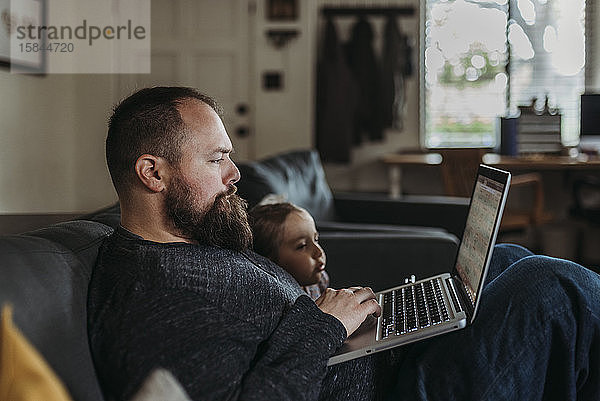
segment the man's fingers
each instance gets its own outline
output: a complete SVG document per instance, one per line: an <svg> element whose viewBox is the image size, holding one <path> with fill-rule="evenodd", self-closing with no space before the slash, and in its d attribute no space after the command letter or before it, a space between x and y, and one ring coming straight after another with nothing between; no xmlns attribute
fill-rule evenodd
<svg viewBox="0 0 600 401"><path fill-rule="evenodd" d="M368 287L352 287L339 290L327 289L316 301L317 306L324 312L332 315L342 322L348 335L352 334L369 315L377 317L381 315L381 308L377 302L373 291Z"/></svg>
<svg viewBox="0 0 600 401"><path fill-rule="evenodd" d="M366 314L373 314L376 318L380 316L382 311L381 307L378 302L375 295L370 287L365 287L355 293L355 295L364 309Z"/></svg>
<svg viewBox="0 0 600 401"><path fill-rule="evenodd" d="M374 293L370 287L351 287L345 290L348 291L352 291L354 296L356 297L356 300L365 314L371 314L378 318L381 314L381 308Z"/></svg>
<svg viewBox="0 0 600 401"><path fill-rule="evenodd" d="M378 302L374 299L372 299L362 303L361 306L364 309L365 315L373 314L375 317L379 317L381 314L382 309Z"/></svg>
<svg viewBox="0 0 600 401"><path fill-rule="evenodd" d="M375 297L375 295L370 287L364 287L354 292L355 297L356 296L359 303L362 303L367 300L376 298Z"/></svg>

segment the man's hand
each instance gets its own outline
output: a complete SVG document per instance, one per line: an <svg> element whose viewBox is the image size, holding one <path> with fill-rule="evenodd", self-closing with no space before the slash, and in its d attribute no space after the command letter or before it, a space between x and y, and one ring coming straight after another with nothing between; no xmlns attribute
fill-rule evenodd
<svg viewBox="0 0 600 401"><path fill-rule="evenodd" d="M377 317L381 315L381 307L377 302L374 294L371 288L367 287L351 287L347 289L337 290L329 288L315 301L317 305L322 311L335 317L342 322L346 329L348 337L359 327L369 314L373 314Z"/></svg>

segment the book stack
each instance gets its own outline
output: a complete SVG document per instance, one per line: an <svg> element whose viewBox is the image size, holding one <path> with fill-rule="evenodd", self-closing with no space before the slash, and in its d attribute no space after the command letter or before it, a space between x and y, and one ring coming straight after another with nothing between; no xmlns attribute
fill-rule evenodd
<svg viewBox="0 0 600 401"><path fill-rule="evenodd" d="M517 152L520 154L543 153L560 153L562 149L561 134L561 114L537 114L529 109L523 108L518 119Z"/></svg>

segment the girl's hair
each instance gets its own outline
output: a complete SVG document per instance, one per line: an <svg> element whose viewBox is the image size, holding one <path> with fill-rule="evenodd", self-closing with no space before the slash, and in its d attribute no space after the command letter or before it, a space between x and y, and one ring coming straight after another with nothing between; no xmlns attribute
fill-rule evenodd
<svg viewBox="0 0 600 401"><path fill-rule="evenodd" d="M253 247L255 252L276 261L278 257L278 249L280 244L283 225L288 215L293 212L301 212L302 209L288 202L278 203L259 205L256 206L249 211L249 221L253 234Z"/></svg>

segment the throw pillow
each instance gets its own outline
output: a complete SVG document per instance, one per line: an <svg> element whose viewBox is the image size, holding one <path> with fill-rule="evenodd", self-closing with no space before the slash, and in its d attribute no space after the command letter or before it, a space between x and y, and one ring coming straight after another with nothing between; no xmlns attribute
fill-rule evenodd
<svg viewBox="0 0 600 401"><path fill-rule="evenodd" d="M60 401L72 400L64 386L41 355L28 341L12 321L12 308L6 304L2 309L0 332L0 400L22 401L29 400Z"/></svg>
<svg viewBox="0 0 600 401"><path fill-rule="evenodd" d="M153 371L145 380L141 387L131 401L162 401L166 400L173 401L190 401L190 399L181 385L173 375L167 370L159 368Z"/></svg>

